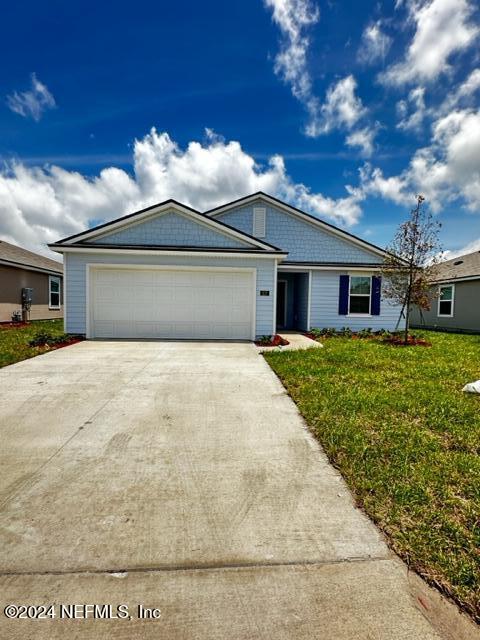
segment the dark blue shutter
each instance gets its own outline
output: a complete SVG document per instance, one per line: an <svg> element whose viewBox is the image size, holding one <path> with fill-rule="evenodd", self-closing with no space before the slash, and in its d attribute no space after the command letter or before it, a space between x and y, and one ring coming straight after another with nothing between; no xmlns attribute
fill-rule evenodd
<svg viewBox="0 0 480 640"><path fill-rule="evenodd" d="M381 277L373 276L372 279L372 287L371 310L371 315L380 315L381 295Z"/></svg>
<svg viewBox="0 0 480 640"><path fill-rule="evenodd" d="M348 315L349 293L349 280L350 280L348 275L340 275L339 302L339 315Z"/></svg>

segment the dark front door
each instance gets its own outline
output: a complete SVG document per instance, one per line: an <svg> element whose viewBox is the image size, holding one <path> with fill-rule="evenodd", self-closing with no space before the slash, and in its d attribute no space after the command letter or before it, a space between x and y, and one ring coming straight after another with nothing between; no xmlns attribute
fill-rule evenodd
<svg viewBox="0 0 480 640"><path fill-rule="evenodd" d="M285 328L286 324L286 308L287 286L287 282L279 280L277 283L277 292L276 323L278 328Z"/></svg>

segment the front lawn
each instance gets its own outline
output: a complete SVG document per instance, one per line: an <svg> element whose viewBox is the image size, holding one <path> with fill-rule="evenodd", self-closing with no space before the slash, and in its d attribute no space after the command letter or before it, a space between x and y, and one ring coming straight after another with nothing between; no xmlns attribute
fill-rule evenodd
<svg viewBox="0 0 480 640"><path fill-rule="evenodd" d="M385 533L393 549L417 572L453 598L480 622L480 396L461 393L465 383L480 379L480 337L423 331L432 347L398 347L371 340L336 337L325 339L323 349L269 353L264 356L280 378L334 465L340 470L360 505Z"/></svg>
<svg viewBox="0 0 480 640"><path fill-rule="evenodd" d="M63 335L63 319L57 320L49 320L32 322L25 326L14 327L7 325L0 325L0 368L45 352L48 348L41 346L33 347L29 345L29 341L33 339L38 333L47 333L53 336L59 336Z"/></svg>

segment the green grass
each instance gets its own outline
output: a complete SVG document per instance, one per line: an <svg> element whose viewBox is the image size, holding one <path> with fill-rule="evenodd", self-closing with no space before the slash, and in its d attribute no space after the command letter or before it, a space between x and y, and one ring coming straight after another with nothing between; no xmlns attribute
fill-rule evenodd
<svg viewBox="0 0 480 640"><path fill-rule="evenodd" d="M39 332L46 332L50 333L54 336L59 336L63 334L63 319L55 320L35 321L24 327L12 328L2 328L0 325L0 368L14 363L44 353L45 349L41 347L33 347L29 346L29 341Z"/></svg>
<svg viewBox="0 0 480 640"><path fill-rule="evenodd" d="M325 340L323 349L265 354L266 359L282 381L334 465L340 470L360 505L386 534L392 548L423 577L453 598L479 622L480 614L480 396L462 393L463 384L480 378L480 336L422 332L433 343L431 347L397 347L370 340L355 340L337 337Z"/></svg>

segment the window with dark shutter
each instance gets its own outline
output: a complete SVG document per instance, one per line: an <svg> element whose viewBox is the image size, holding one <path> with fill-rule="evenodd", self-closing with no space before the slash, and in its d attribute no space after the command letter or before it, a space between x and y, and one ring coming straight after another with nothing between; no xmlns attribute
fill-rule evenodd
<svg viewBox="0 0 480 640"><path fill-rule="evenodd" d="M371 277L367 276L350 276L349 299L349 306L348 311L349 315L362 314L360 315L370 314L371 310Z"/></svg>
<svg viewBox="0 0 480 640"><path fill-rule="evenodd" d="M372 288L371 311L371 315L380 315L381 309L381 277L377 276L372 276Z"/></svg>
<svg viewBox="0 0 480 640"><path fill-rule="evenodd" d="M349 293L349 281L350 279L348 275L340 275L339 302L339 315L348 315Z"/></svg>

